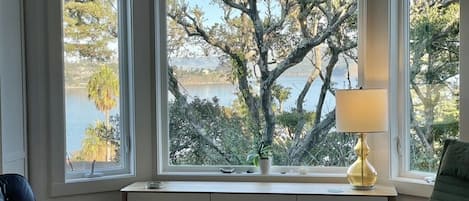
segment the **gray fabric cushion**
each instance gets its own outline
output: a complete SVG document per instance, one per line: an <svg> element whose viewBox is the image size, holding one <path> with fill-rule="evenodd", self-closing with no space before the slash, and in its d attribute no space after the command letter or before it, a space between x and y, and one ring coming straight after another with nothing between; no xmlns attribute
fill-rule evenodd
<svg viewBox="0 0 469 201"><path fill-rule="evenodd" d="M439 170L439 175L452 176L469 180L469 143L451 140L447 146L445 153L442 157L441 164Z"/></svg>
<svg viewBox="0 0 469 201"><path fill-rule="evenodd" d="M435 183L433 192L431 197L431 201L469 201L469 181L464 179L460 179L455 177L449 176L439 175L436 183Z"/></svg>
<svg viewBox="0 0 469 201"><path fill-rule="evenodd" d="M445 143L443 152L432 195L429 201L469 201L469 143L455 140L446 140Z"/></svg>

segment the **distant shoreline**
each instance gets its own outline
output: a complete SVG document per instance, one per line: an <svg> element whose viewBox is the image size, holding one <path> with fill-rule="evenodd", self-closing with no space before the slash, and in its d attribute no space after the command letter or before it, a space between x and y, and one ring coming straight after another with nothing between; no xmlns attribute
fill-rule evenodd
<svg viewBox="0 0 469 201"><path fill-rule="evenodd" d="M74 86L66 86L65 89L86 89L86 87Z"/></svg>
<svg viewBox="0 0 469 201"><path fill-rule="evenodd" d="M199 76L198 79L191 78L193 79L192 81L188 80L182 81L178 81L184 86L193 86L212 85L230 85L234 86L236 85L236 81L234 84L232 82L224 80L217 80L207 81L202 79L201 80ZM287 74L280 76L283 77L296 78L301 77L303 78L308 76L307 74L301 73L296 74L294 73L287 73ZM86 89L86 86L66 86L65 89Z"/></svg>
<svg viewBox="0 0 469 201"><path fill-rule="evenodd" d="M213 81L215 82L179 82L184 86L194 86L211 85L235 85L230 82L226 81L217 81L219 82ZM86 87L78 86L66 86L65 89L86 89Z"/></svg>
<svg viewBox="0 0 469 201"><path fill-rule="evenodd" d="M179 82L183 85L197 86L204 85L234 85L230 82L226 81L214 81L210 82Z"/></svg>

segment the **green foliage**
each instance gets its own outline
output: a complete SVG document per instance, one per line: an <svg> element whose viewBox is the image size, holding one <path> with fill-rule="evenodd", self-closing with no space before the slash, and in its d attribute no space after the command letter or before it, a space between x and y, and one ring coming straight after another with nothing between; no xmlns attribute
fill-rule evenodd
<svg viewBox="0 0 469 201"><path fill-rule="evenodd" d="M421 0L421 4L415 5L415 9L421 10L413 10L411 14L410 35L411 65L413 76L415 76L412 81L423 84L444 84L450 78L458 74L459 54L459 4L452 4L444 8L439 7L438 4L431 6L427 3Z"/></svg>
<svg viewBox="0 0 469 201"><path fill-rule="evenodd" d="M279 125L287 129L289 133L290 134L295 133L297 132L297 128L298 122L302 119L303 119L307 122L311 122L312 125L312 121L315 117L315 113L313 112L307 112L299 113L294 109L290 112L283 112L277 115L276 119Z"/></svg>
<svg viewBox="0 0 469 201"><path fill-rule="evenodd" d="M304 161L304 165L325 166L349 167L355 160L357 156L354 151L354 147L356 144L357 136L352 134L336 133L331 133L325 137L319 144L309 151L308 156ZM379 149L378 147L374 149Z"/></svg>
<svg viewBox="0 0 469 201"><path fill-rule="evenodd" d="M94 126L90 125L86 130L85 134L85 138L82 141L82 146L80 151L72 156L73 159L78 160L91 161L95 160L100 161L106 161L106 152L107 152L106 148L107 146L105 141L99 137L97 133L94 132L96 131Z"/></svg>
<svg viewBox="0 0 469 201"><path fill-rule="evenodd" d="M430 152L426 149L415 135L412 136L410 146L411 156L410 167L411 165L411 170L415 170L429 172L436 172L438 169L441 156L445 139L457 139L459 135L459 121L452 121L450 122L434 124L432 126L432 134L431 136L433 152Z"/></svg>
<svg viewBox="0 0 469 201"><path fill-rule="evenodd" d="M237 114L225 109L218 104L218 100L214 97L211 101L195 97L189 104L181 100L177 100L170 102L169 107L170 121L169 125L170 133L170 164L175 165L218 165L222 164L233 165L240 165L245 164L244 156L246 156L249 149L249 143L251 136L243 134L245 128L240 118Z"/></svg>
<svg viewBox="0 0 469 201"><path fill-rule="evenodd" d="M64 41L64 48L67 56L76 57L97 61L107 61L114 56L114 52L108 45L112 43L117 43L117 4L115 0L64 0L64 11L63 15L65 40Z"/></svg>
<svg viewBox="0 0 469 201"><path fill-rule="evenodd" d="M261 142L257 148L257 150L255 151L250 152L247 156L247 157L246 161L256 166L259 166L259 161L262 159L267 159L273 155L272 150L273 152L272 146L267 144L263 142Z"/></svg>
<svg viewBox="0 0 469 201"><path fill-rule="evenodd" d="M181 68L176 67L172 67L173 72L176 76L177 74L178 82L179 82L185 85L195 84L203 82L203 83L212 84L227 84L226 79L227 81L227 76L222 72L216 70L204 69L194 69L188 70Z"/></svg>
<svg viewBox="0 0 469 201"><path fill-rule="evenodd" d="M278 111L281 112L283 111L283 104L289 97L291 93L291 88L287 87L287 88L282 86L278 84L274 84L272 87L272 96L278 101L279 105Z"/></svg>
<svg viewBox="0 0 469 201"><path fill-rule="evenodd" d="M119 123L119 116L118 115L114 116L111 116L110 124L108 125L102 121L96 121L94 125L89 125L85 132L85 137L82 142L82 146L80 151L72 155L73 160L94 161L92 160L101 161L106 161L109 159L115 162L119 162L120 158L120 141L121 137ZM111 151L112 150L109 154L108 152L110 147Z"/></svg>

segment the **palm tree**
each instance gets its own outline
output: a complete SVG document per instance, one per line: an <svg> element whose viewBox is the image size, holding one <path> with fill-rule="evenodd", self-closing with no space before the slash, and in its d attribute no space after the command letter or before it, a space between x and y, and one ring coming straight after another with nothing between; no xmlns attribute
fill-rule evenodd
<svg viewBox="0 0 469 201"><path fill-rule="evenodd" d="M90 79L87 86L88 94L88 99L92 100L99 111L104 112L105 117L104 127L110 127L110 110L117 106L117 98L119 95L119 82L118 78L116 74L110 67L106 66L102 66L99 71L93 74ZM107 148L106 155L106 160L111 162L111 143L109 139L105 139Z"/></svg>
<svg viewBox="0 0 469 201"><path fill-rule="evenodd" d="M279 104L279 108L278 109L280 113L283 112L283 104L289 97L291 93L291 91L290 93L291 88L287 87L286 88L281 86L282 85L274 84L272 87L272 96L277 100Z"/></svg>
<svg viewBox="0 0 469 201"><path fill-rule="evenodd" d="M118 78L116 74L110 67L106 66L102 66L99 71L93 74L90 79L87 86L88 94L88 99L94 102L95 105L98 110L104 113L105 117L105 121L106 125L109 125L109 116L110 110L117 106L117 98L119 95L119 82Z"/></svg>

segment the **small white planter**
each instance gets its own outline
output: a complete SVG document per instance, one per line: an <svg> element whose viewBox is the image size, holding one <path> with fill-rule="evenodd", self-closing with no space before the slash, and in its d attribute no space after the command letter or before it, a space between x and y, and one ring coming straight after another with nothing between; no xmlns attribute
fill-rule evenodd
<svg viewBox="0 0 469 201"><path fill-rule="evenodd" d="M270 169L272 162L272 158L270 157L267 159L260 159L259 163L260 169L260 171L262 175L266 175L270 173Z"/></svg>

